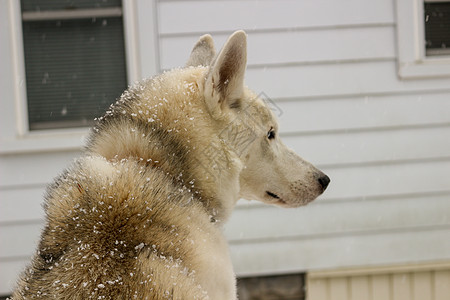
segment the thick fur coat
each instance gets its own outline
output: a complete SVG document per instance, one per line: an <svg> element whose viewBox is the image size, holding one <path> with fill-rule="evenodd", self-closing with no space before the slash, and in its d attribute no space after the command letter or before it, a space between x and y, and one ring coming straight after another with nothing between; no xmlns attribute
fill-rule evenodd
<svg viewBox="0 0 450 300"><path fill-rule="evenodd" d="M278 137L278 126L272 112L257 95L243 85L246 65L246 34L239 30L231 36L217 56L210 35L203 36L195 46L186 68L172 70L129 88L98 122L93 129L82 157L78 159L48 187L45 199L46 222L37 251L30 264L20 277L12 299L236 299L235 278L222 228L239 198L253 199L286 207L296 207L310 202L323 192L329 181L328 177L298 156L284 145Z"/></svg>

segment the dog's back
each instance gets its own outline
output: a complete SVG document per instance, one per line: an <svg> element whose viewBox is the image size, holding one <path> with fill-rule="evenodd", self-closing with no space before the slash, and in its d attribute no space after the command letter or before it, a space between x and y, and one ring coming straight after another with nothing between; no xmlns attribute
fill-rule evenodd
<svg viewBox="0 0 450 300"><path fill-rule="evenodd" d="M216 235L213 227L209 226L211 220L204 217L204 208L192 199L193 193L175 184L161 171L143 166L139 162L128 160L111 163L100 157L85 157L78 160L73 167L58 178L48 191L46 206L47 222L39 247L31 265L22 276L19 289L13 294L14 299L46 298L73 299L202 299L206 296L194 271L199 263L197 256L203 240L197 239L198 235ZM188 222L193 229L186 228Z"/></svg>

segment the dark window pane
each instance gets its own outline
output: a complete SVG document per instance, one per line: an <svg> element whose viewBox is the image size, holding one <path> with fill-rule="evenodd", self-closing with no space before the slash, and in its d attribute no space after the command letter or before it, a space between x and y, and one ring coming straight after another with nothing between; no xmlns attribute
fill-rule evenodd
<svg viewBox="0 0 450 300"><path fill-rule="evenodd" d="M94 118L102 114L105 110L121 93L127 85L122 17L111 18L76 19L57 21L37 21L23 22L23 27L27 88L29 123L31 129L60 128L86 126L91 125Z"/></svg>
<svg viewBox="0 0 450 300"><path fill-rule="evenodd" d="M425 3L425 28L426 50L426 55L450 55L450 1L445 2L429 2Z"/></svg>

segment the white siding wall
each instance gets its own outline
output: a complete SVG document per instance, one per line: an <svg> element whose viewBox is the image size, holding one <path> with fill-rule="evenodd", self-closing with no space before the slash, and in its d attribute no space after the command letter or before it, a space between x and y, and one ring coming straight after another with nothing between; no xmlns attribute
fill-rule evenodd
<svg viewBox="0 0 450 300"><path fill-rule="evenodd" d="M242 28L249 32L249 42L247 84L258 92L263 92L276 101L282 111L280 118L282 133L287 143L299 153L325 170L333 180L325 195L308 207L290 211L244 202L240 205L226 228L237 272L242 275L294 272L302 270L408 262L450 258L450 78L402 81L397 77L397 63L394 6L393 0L368 1L352 0L344 1L304 1L163 1L159 2L160 64L162 70L183 64L189 54L180 55L179 49L190 48L200 34L210 32L220 46L233 30Z"/></svg>
<svg viewBox="0 0 450 300"><path fill-rule="evenodd" d="M286 142L300 154L323 169L333 180L324 196L305 208L287 210L241 201L226 229L236 270L239 275L269 274L333 268L443 260L450 260L450 78L404 81L397 78L397 65L394 0L310 0L294 1L284 0L200 1L159 1L153 6L142 0L138 13L139 49L142 73L149 76L149 57L156 55L155 63L162 70L183 65L195 41L203 33L212 33L218 49L234 29L246 29L249 35L247 84L258 92L263 92L275 101L282 111L280 118L282 134ZM33 251L40 230L42 213L40 207L44 187L79 151L67 151L0 155L0 294L7 292L18 271ZM3 41L8 40L6 0L0 0L0 48L2 103L9 109L0 111L0 123L14 116L14 93L8 93L8 65L2 65L12 55ZM145 52L153 35L145 33L149 28L155 31L160 54ZM14 129L2 126L1 135L14 135ZM152 8L156 9L157 21L153 16Z"/></svg>

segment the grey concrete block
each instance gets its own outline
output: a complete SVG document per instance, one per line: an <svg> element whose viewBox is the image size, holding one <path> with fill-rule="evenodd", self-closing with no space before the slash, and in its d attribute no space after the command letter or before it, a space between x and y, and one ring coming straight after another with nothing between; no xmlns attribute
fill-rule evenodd
<svg viewBox="0 0 450 300"><path fill-rule="evenodd" d="M305 296L304 287L304 274L296 274L294 275L268 276L262 277L240 278L239 277L237 285L239 298L241 300L304 300Z"/></svg>

